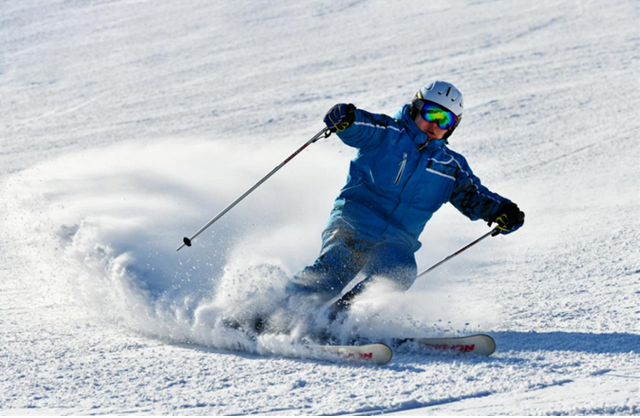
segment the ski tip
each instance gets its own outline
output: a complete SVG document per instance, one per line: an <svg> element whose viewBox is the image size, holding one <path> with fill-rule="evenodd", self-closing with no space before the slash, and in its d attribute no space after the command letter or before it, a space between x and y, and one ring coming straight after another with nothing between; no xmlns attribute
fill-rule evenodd
<svg viewBox="0 0 640 418"><path fill-rule="evenodd" d="M496 351L497 346L494 338L487 334L476 334L468 337L472 338L478 338L482 339L482 346L479 351L482 355L489 357Z"/></svg>
<svg viewBox="0 0 640 418"><path fill-rule="evenodd" d="M393 356L393 351L389 346L383 343L372 343L370 344L345 346L327 345L307 346L310 348L317 351L332 354L342 359L378 365L384 365L390 362Z"/></svg>
<svg viewBox="0 0 640 418"><path fill-rule="evenodd" d="M485 337L486 337L487 341L487 351L485 355L487 356L487 357L492 355L496 350L496 343L494 339L494 338L489 335L485 334L480 334Z"/></svg>
<svg viewBox="0 0 640 418"><path fill-rule="evenodd" d="M454 352L479 354L485 356L491 356L496 350L496 342L492 337L486 334L476 334L459 337L438 337L416 338L411 338L395 339L395 344L400 345L410 342L414 342L434 349L438 351L450 351Z"/></svg>
<svg viewBox="0 0 640 418"><path fill-rule="evenodd" d="M379 365L384 365L388 363L392 360L393 356L393 351L390 346L384 343L378 342L361 346L365 351L361 358L374 364Z"/></svg>
<svg viewBox="0 0 640 418"><path fill-rule="evenodd" d="M391 348L391 347L386 344L382 343L379 344L383 345L388 351L388 357L384 360L387 360L383 362L378 364L383 365L389 363L393 358L393 351Z"/></svg>

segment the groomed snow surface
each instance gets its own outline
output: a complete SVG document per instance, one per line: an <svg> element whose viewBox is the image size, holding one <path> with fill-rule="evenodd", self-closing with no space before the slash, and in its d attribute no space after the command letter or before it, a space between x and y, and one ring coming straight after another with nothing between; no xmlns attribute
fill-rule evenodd
<svg viewBox="0 0 640 418"><path fill-rule="evenodd" d="M0 414L265 414L407 414L640 415L640 77L640 16L638 2L630 0L523 1L455 0L441 3L373 0L251 1L25 0L0 3ZM432 77L453 81L465 95L466 112L449 146L464 155L487 187L517 202L526 213L526 226L508 237L491 238L420 280L404 295L379 284L362 297L337 332L346 337L356 332L374 339L395 336L451 336L482 332L495 337L499 350L490 358L398 350L390 364L380 367L311 357L290 337L266 336L255 342L223 326L223 317L247 318L276 308L287 278L317 257L321 231L355 152L333 136L312 145L186 249L175 251L183 236L191 234L321 129L324 112L336 102L350 102L373 112L392 114ZM488 231L486 223L469 221L447 205L428 224L416 259L423 269Z"/></svg>

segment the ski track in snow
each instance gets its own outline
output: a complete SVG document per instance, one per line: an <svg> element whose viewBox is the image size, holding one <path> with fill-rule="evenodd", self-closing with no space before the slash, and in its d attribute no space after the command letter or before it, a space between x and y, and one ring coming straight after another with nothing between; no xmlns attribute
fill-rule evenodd
<svg viewBox="0 0 640 418"><path fill-rule="evenodd" d="M640 150L639 10L630 0L557 2L457 0L435 8L419 3L341 0L334 2L190 2L73 2L30 0L0 4L0 291L0 414L233 414L640 415L640 190L638 186ZM194 247L174 252L182 237L196 230L317 132L325 110L343 100L371 111L392 114L431 77L451 80L464 92L467 109L450 147L464 154L485 185L517 202L527 215L525 227L511 236L490 239L417 282L407 294L392 293L382 283L362 298L339 331L347 339L354 329L371 338L491 333L499 348L491 358L397 351L388 366L374 367L311 354L290 338L264 335L256 343L222 325L223 317L248 317L277 309L286 278L315 258L320 244L320 233L355 152L332 137L311 146L198 239ZM427 226L417 258L420 267L429 266L487 231L483 222L470 223L450 207L443 208Z"/></svg>

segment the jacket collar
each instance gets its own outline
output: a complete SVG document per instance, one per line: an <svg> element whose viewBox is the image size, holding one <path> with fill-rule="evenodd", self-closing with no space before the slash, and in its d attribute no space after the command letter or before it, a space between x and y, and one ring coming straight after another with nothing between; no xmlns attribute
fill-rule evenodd
<svg viewBox="0 0 640 418"><path fill-rule="evenodd" d="M410 116L411 104L405 104L402 109L401 114L401 120L403 121L406 131L413 140L414 143L418 149L426 149L430 150L442 148L446 144L446 140L429 140L428 136L419 129L414 120Z"/></svg>

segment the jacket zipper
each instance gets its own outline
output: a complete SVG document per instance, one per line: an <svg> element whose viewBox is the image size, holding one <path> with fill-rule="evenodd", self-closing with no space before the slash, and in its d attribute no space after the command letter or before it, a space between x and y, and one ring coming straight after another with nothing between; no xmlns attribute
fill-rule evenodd
<svg viewBox="0 0 640 418"><path fill-rule="evenodd" d="M407 153L404 153L403 155L403 159L400 166L400 169L395 180L394 185L397 185L401 179L406 166L407 158L408 157Z"/></svg>

